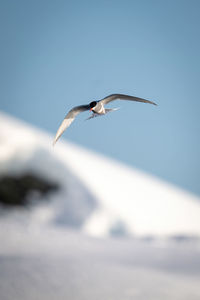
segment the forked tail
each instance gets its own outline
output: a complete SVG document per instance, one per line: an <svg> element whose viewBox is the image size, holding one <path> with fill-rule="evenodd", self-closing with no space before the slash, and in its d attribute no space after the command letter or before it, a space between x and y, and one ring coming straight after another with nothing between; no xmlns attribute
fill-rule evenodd
<svg viewBox="0 0 200 300"><path fill-rule="evenodd" d="M105 109L105 113L111 112L114 111L119 110L119 108L111 108L109 109Z"/></svg>

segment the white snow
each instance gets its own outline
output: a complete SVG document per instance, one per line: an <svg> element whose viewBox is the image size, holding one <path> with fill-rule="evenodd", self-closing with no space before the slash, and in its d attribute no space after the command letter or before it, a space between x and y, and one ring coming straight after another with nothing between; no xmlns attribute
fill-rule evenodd
<svg viewBox="0 0 200 300"><path fill-rule="evenodd" d="M96 154L84 149L80 149L73 145L66 143L58 145L54 152L59 156L63 157L67 165L88 187L99 200L101 207L93 213L85 225L86 232L96 235L105 235L111 227L118 219L124 222L131 233L137 235L160 235L183 234L200 234L200 202L198 198L169 184L163 182L153 177L119 163Z"/></svg>
<svg viewBox="0 0 200 300"><path fill-rule="evenodd" d="M95 300L107 299L112 300L169 300L173 299L184 300L188 299L195 300L200 299L199 279L200 275L200 249L198 240L188 240L180 242L158 239L152 241L132 238L133 234L140 237L149 234L162 236L180 234L199 234L199 198L143 173L107 158L66 142L60 142L52 149L52 136L6 115L1 112L0 117L0 174L18 174L28 171L60 184L61 190L48 196L48 202L41 201L28 210L14 210L8 213L0 213L0 300L7 300ZM130 234L119 238L108 237L109 233L114 230Z"/></svg>
<svg viewBox="0 0 200 300"><path fill-rule="evenodd" d="M60 196L60 204L67 193L71 193L71 198L76 199L76 204L70 213L76 213L79 208L83 209L84 203L83 198L88 198L87 189L92 198L97 202L87 215L82 223L82 230L87 233L96 236L104 236L108 235L112 229L121 224L127 233L136 236L146 236L151 235L155 236L184 235L200 235L200 199L193 195L176 187L128 166L65 141L60 141L52 148L52 136L6 115L1 112L0 119L0 154L1 172L20 172L25 168L31 168L47 177L62 182L63 192ZM78 181L83 185L81 190L71 183ZM66 184L70 191L64 189ZM52 217L52 214L48 211L47 215Z"/></svg>

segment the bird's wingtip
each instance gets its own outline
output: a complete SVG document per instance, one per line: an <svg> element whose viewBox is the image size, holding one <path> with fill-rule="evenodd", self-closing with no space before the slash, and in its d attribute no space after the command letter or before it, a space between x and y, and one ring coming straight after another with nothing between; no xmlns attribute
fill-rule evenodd
<svg viewBox="0 0 200 300"><path fill-rule="evenodd" d="M57 141L55 138L52 143L52 147L54 147Z"/></svg>

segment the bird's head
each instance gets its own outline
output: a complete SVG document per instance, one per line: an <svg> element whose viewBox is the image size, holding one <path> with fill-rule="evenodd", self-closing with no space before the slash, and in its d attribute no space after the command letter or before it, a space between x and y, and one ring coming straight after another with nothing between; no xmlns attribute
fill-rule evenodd
<svg viewBox="0 0 200 300"><path fill-rule="evenodd" d="M97 104L97 102L96 101L92 101L89 105L90 107L90 111L94 110L93 109Z"/></svg>

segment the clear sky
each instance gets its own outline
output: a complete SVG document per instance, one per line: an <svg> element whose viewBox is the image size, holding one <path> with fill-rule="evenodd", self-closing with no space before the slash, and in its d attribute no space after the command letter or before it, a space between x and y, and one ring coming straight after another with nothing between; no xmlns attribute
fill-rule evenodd
<svg viewBox="0 0 200 300"><path fill-rule="evenodd" d="M120 110L103 117L84 122L89 113L81 114L66 132L63 138L112 157L162 178L200 195L200 76L200 1L163 1L145 0L102 1L20 0L16 1L0 0L0 33L1 39L0 54L0 109L55 134L60 123L69 109L76 105L84 104L96 99L100 99L111 93L124 93L141 97L157 102L159 107L146 104L119 101L112 104L111 107L120 107Z"/></svg>

